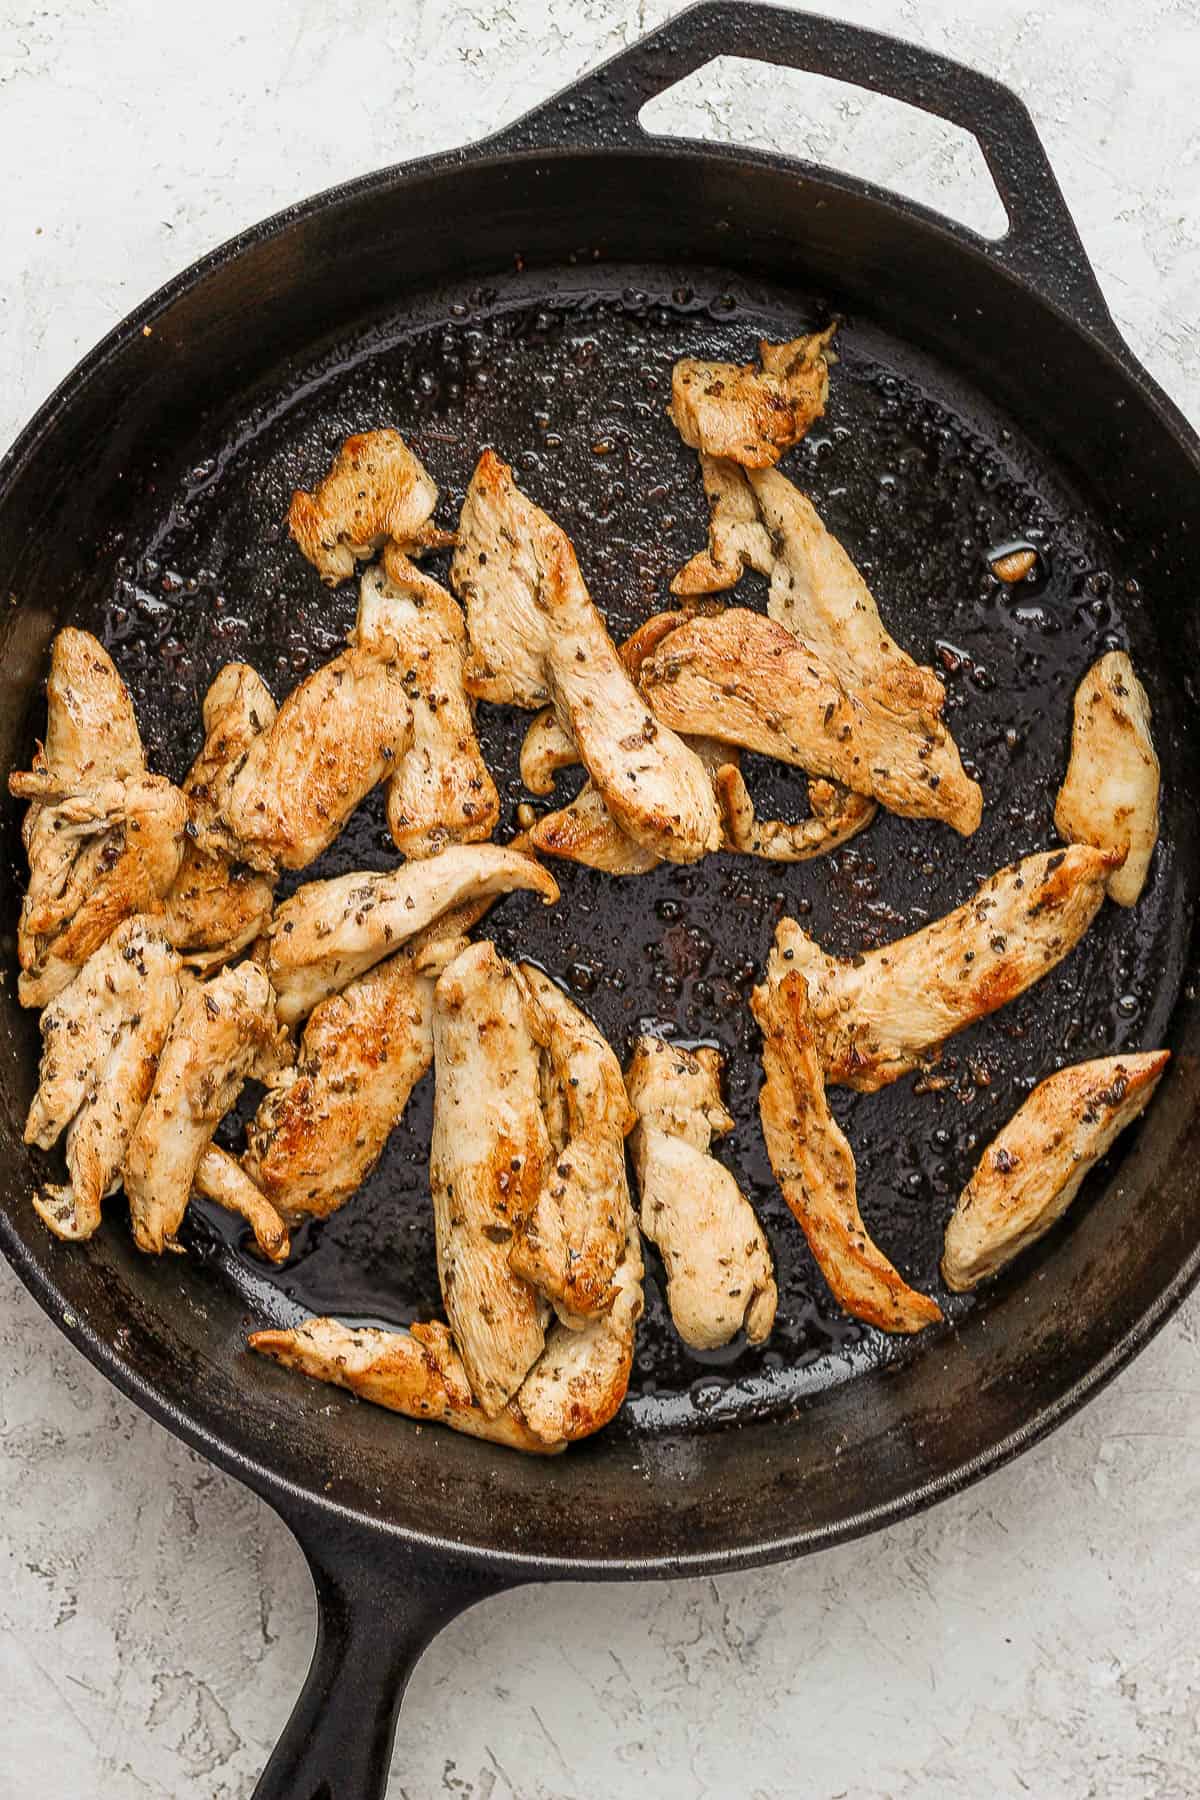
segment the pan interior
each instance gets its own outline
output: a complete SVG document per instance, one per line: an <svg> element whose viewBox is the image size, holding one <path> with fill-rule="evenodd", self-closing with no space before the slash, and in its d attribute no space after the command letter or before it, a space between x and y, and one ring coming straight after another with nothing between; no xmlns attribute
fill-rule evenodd
<svg viewBox="0 0 1200 1800"><path fill-rule="evenodd" d="M483 927L507 955L533 957L565 984L624 1056L639 1029L720 1046L736 1129L717 1151L752 1197L772 1242L780 1290L779 1320L768 1344L697 1356L672 1333L654 1250L630 1400L609 1436L641 1443L790 1413L810 1395L892 1364L938 1356L952 1325L1044 1270L1104 1182L1099 1174L1060 1228L978 1301L946 1294L936 1275L943 1225L982 1148L1036 1082L1064 1062L1164 1043L1182 977L1197 868L1181 813L1188 791L1185 745L1170 668L1157 644L1135 549L1115 542L1047 458L972 388L863 317L843 319L827 416L784 464L861 566L897 639L945 677L948 721L987 801L976 836L884 815L840 853L799 867L724 856L622 882L563 863L556 909L517 895L497 906ZM356 610L354 583L330 594L291 544L283 523L291 488L313 484L348 431L399 426L441 485L440 520L453 522L479 451L491 443L572 537L592 592L618 637L667 604L670 575L704 542L706 512L697 462L664 415L672 364L681 354L747 360L760 336L787 339L828 316L805 296L712 271L590 263L466 284L399 308L287 365L147 459L68 618L100 635L131 688L152 767L179 780L200 743L200 699L219 666L235 657L253 662L279 696L341 647ZM1073 688L1096 656L1127 647L1150 693L1164 777L1163 837L1138 911L1107 907L1067 963L1015 1005L952 1042L935 1091L906 1080L874 1096L836 1092L832 1104L857 1154L862 1211L873 1234L915 1287L935 1292L952 1324L906 1341L849 1322L832 1302L771 1177L757 1120L758 1048L747 1000L781 914L794 914L829 950L848 955L904 934L962 901L995 868L1055 841L1051 812L1066 762ZM335 1218L298 1230L288 1266L266 1269L223 1213L195 1203L185 1233L187 1267L168 1257L138 1273L139 1290L246 1326L327 1311L356 1322L400 1324L435 1314L439 1306L426 1170L433 1092L425 1080L367 1185ZM318 865L284 883L395 863L377 793ZM482 706L479 730L503 797L502 840L515 829L518 749L529 715ZM747 759L759 812L798 818L806 808L803 776ZM130 1265L122 1201L85 1253L97 1268ZM1038 550L1036 574L1012 588L991 576L990 555L1016 540ZM44 716L40 695L30 701L24 740L30 748ZM765 585L749 576L735 598L762 608ZM315 1391L305 1397L310 1412L351 1401ZM20 880L19 846L10 820L9 871ZM26 1067L33 1069L37 1029L26 1019ZM238 1358L239 1379L257 1383L260 1365ZM221 1139L236 1145L241 1122L228 1121Z"/></svg>

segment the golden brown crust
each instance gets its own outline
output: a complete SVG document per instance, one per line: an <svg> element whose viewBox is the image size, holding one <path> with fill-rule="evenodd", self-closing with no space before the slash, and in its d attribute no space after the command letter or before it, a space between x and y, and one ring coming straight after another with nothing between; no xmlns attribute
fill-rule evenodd
<svg viewBox="0 0 1200 1800"><path fill-rule="evenodd" d="M1144 887L1158 834L1160 771L1151 733L1149 701L1126 652L1109 652L1088 671L1075 694L1070 764L1056 803L1055 824L1063 839L1127 853L1124 862L1110 873L1108 895L1121 906L1135 906Z"/></svg>
<svg viewBox="0 0 1200 1800"><path fill-rule="evenodd" d="M828 395L829 365L833 356L828 347L837 327L777 345L764 341L759 344L760 366L681 359L673 369L670 415L685 443L712 456L725 457L748 468L772 467L784 452L800 440L823 413Z"/></svg>
<svg viewBox="0 0 1200 1800"><path fill-rule="evenodd" d="M294 541L328 586L335 586L352 575L356 564L389 542L410 555L453 542L453 535L429 524L438 498L437 486L398 432L389 428L351 435L338 450L328 471L313 491L294 491L287 520Z"/></svg>

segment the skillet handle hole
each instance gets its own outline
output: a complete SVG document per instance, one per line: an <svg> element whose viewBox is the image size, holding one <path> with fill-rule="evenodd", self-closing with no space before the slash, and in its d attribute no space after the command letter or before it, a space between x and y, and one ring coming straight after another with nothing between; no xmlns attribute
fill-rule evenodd
<svg viewBox="0 0 1200 1800"><path fill-rule="evenodd" d="M719 55L646 102L638 121L649 135L735 144L794 157L862 179L924 205L992 241L1001 239L1008 229L1008 218L977 141L966 129L939 119L911 104L829 76L766 64L739 56Z"/></svg>

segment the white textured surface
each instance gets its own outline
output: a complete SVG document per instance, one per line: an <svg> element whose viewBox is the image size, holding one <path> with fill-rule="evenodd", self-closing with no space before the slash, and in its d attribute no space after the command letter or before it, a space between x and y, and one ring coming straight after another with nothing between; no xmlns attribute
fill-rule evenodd
<svg viewBox="0 0 1200 1800"><path fill-rule="evenodd" d="M1194 1300L1130 1371L1052 1441L958 1500L873 1540L793 1567L702 1583L529 1591L494 1601L451 1628L426 1656L410 1689L394 1767L392 1800L640 1800L941 1799L1033 1794L1040 1800L1181 1800L1200 1791L1199 1304ZM217 241L296 197L372 166L483 134L676 9L650 0L212 0L189 8L154 0L62 0L52 9L0 0L0 165L5 171L0 260L0 439L7 440L80 353L148 291ZM312 1638L309 1585L298 1551L267 1509L163 1433L105 1385L0 1268L0 1798L52 1800L242 1800L302 1679ZM1029 101L1118 319L1139 354L1193 418L1200 419L1200 208L1196 202L1200 29L1193 0L1063 0L1041 12L1004 0L967 10L943 0L824 1L824 9L930 43L1010 81ZM761 72L732 68L660 109L687 128L776 144L849 165L949 207L968 191L971 157L942 137L893 123L864 95L812 106Z"/></svg>

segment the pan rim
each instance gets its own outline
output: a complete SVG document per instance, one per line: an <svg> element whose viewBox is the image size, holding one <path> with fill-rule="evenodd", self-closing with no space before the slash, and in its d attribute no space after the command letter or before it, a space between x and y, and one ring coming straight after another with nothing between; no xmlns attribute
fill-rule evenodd
<svg viewBox="0 0 1200 1800"><path fill-rule="evenodd" d="M161 1388L144 1379L66 1301L10 1214L0 1211L0 1246L18 1278L60 1330L114 1386L159 1423L266 1499L302 1534L304 1515L344 1524L365 1537L448 1558L463 1568L514 1580L652 1578L709 1574L793 1559L892 1525L968 1487L1030 1448L1076 1413L1148 1344L1200 1280L1199 1244L1158 1295L1095 1364L1013 1431L985 1450L895 1497L830 1524L778 1534L747 1544L686 1554L569 1556L493 1548L392 1523L291 1481L174 1402ZM210 273L311 218L354 201L460 171L598 157L614 161L652 157L695 165L733 160L752 167L811 178L837 193L868 199L920 229L933 231L982 264L991 280L1010 282L1085 339L1158 417L1200 475L1200 436L1122 342L1115 342L989 255L990 244L928 210L862 181L788 157L684 139L646 139L642 143L514 150L505 146L506 130L475 145L395 165L340 183L286 207L233 236L166 281L87 352L40 406L0 460L0 502L86 384L166 309L200 285Z"/></svg>

